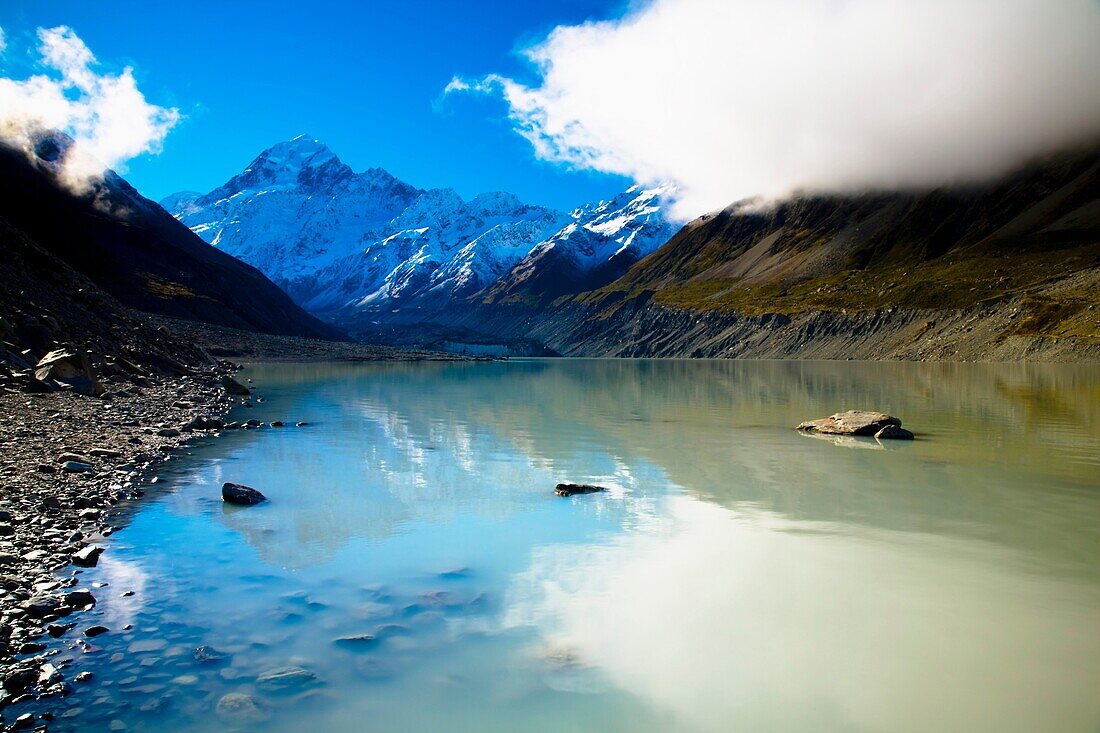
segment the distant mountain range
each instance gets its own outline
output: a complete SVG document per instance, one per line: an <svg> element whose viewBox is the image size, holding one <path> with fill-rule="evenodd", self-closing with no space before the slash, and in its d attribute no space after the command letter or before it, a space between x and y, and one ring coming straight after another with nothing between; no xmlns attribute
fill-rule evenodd
<svg viewBox="0 0 1100 733"><path fill-rule="evenodd" d="M507 192L482 194L466 201L449 189L420 190L377 168L356 174L317 140L301 137L270 147L227 183L208 194L182 193L165 198L163 205L206 241L262 270L308 310L361 338L390 344L493 353L643 356L752 356L815 358L1005 359L1010 358L1076 359L1100 356L1100 147L1085 148L1045 158L992 182L927 190L805 195L774 203L739 202L677 228L663 214L671 188L631 188L614 198L566 212L525 204Z"/></svg>
<svg viewBox="0 0 1100 733"><path fill-rule="evenodd" d="M745 201L696 219L612 283L558 300L548 309L490 304L440 320L436 327L476 328L502 339L522 337L565 355L978 360L1100 360L1100 145L1049 156L993 181L931 190L806 195L771 204Z"/></svg>
<svg viewBox="0 0 1100 733"><path fill-rule="evenodd" d="M633 187L610 200L586 205L567 213L524 203L508 192L483 193L467 201L450 189L418 189L375 167L356 174L322 143L303 135L264 150L240 173L210 193L181 192L165 198L161 204L200 237L221 250L260 269L304 307L329 319L352 324L396 317L422 319L438 311L466 307L484 300L535 304L607 284L666 241L676 229L663 215L661 199L670 189Z"/></svg>

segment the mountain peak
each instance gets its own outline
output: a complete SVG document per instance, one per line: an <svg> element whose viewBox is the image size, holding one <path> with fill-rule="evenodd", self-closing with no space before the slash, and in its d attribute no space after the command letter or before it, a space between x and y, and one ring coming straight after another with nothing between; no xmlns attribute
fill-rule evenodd
<svg viewBox="0 0 1100 733"><path fill-rule="evenodd" d="M266 149L253 159L246 168L223 185L200 199L202 205L226 198L250 189L269 188L292 188L299 187L312 190L324 189L352 175L352 171L322 142L305 134L301 134L291 139L277 143Z"/></svg>
<svg viewBox="0 0 1100 733"><path fill-rule="evenodd" d="M334 160L339 162L337 156L323 143L306 135L300 135L290 140L277 143L263 151L250 164L246 171L260 169L269 172L277 178L284 176L291 176L295 178L300 171L309 167L318 167Z"/></svg>

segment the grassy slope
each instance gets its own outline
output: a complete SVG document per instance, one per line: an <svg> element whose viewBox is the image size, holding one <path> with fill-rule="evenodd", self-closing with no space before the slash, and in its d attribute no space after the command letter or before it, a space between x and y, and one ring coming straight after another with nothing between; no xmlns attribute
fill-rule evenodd
<svg viewBox="0 0 1100 733"><path fill-rule="evenodd" d="M750 315L812 311L864 311L886 308L954 310L1012 299L1024 312L1011 328L1014 334L1034 336L1100 338L1100 149L1048 160L988 186L922 193L799 198L762 211L736 207L693 221L656 253L638 263L618 281L577 299L610 307L634 297L652 297L653 303L686 309L734 312Z"/></svg>

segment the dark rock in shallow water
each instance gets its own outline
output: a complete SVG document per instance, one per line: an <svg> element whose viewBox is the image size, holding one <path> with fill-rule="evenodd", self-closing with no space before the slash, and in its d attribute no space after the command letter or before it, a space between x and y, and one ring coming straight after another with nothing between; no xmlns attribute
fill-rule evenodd
<svg viewBox="0 0 1100 733"><path fill-rule="evenodd" d="M48 635L53 638L59 638L72 628L76 624L49 624L46 628Z"/></svg>
<svg viewBox="0 0 1100 733"><path fill-rule="evenodd" d="M555 494L562 497L567 497L580 494L587 494L607 491L605 487L590 485L567 483L559 483L555 489Z"/></svg>
<svg viewBox="0 0 1100 733"><path fill-rule="evenodd" d="M3 688L8 692L16 694L21 693L28 687L36 682L38 678L38 670L27 668L20 668L8 674L3 681Z"/></svg>
<svg viewBox="0 0 1100 733"><path fill-rule="evenodd" d="M72 563L80 567L93 567L97 565L99 556L103 553L103 548L95 546L88 546L71 555L71 559Z"/></svg>
<svg viewBox="0 0 1100 733"><path fill-rule="evenodd" d="M85 635L89 637L95 637L108 632L109 630L106 626L96 625L85 630Z"/></svg>
<svg viewBox="0 0 1100 733"><path fill-rule="evenodd" d="M227 376L222 378L222 385L230 395L248 396L252 393L247 387L231 377Z"/></svg>
<svg viewBox="0 0 1100 733"><path fill-rule="evenodd" d="M795 428L799 431L841 435L873 436L889 426L900 429L902 424L901 420L886 413L870 411L851 410L834 414L829 417L801 423ZM885 435L882 437L901 437L903 436ZM909 431L901 431L910 435Z"/></svg>
<svg viewBox="0 0 1100 733"><path fill-rule="evenodd" d="M222 493L223 501L232 504L244 506L249 506L261 503L267 500L266 496L257 490L244 485L230 482L225 482L222 487Z"/></svg>
<svg viewBox="0 0 1100 733"><path fill-rule="evenodd" d="M914 434L908 430L895 425L887 425L874 434L875 439L889 439L912 440L915 438Z"/></svg>
<svg viewBox="0 0 1100 733"><path fill-rule="evenodd" d="M66 604L74 608L84 608L96 605L96 600L90 591L83 589L78 589L66 593L64 599Z"/></svg>

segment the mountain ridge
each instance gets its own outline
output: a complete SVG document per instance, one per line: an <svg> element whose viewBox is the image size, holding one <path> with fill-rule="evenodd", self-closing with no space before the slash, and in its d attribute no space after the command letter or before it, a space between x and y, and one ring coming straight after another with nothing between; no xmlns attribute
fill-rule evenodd
<svg viewBox="0 0 1100 733"><path fill-rule="evenodd" d="M1100 145L1047 157L987 183L919 191L801 196L766 207L741 202L688 223L669 241L606 286L555 300L549 308L502 302L486 304L471 314L455 313L433 327L478 328L503 340L522 336L561 354L584 356L707 356L777 358L1100 359Z"/></svg>
<svg viewBox="0 0 1100 733"><path fill-rule="evenodd" d="M673 231L656 203L667 187L612 198L625 207L642 195L649 207L637 206L633 216L645 218L636 226L621 216L618 231L607 201L580 207L569 213L522 202L512 192L484 192L464 201L452 188L420 189L403 183L379 167L356 174L321 142L303 135L263 150L243 171L207 194L175 193L161 200L164 206L203 239L258 267L308 309L330 320L352 323L449 307L462 307L506 278L516 265L541 269L540 258L527 259L538 249L559 249L548 262L574 247L578 251L565 258L569 266L558 265L566 293L606 283L665 240ZM507 294L524 296L530 277L511 278ZM583 230L583 238L562 231L570 226ZM601 229L584 227L602 216Z"/></svg>

